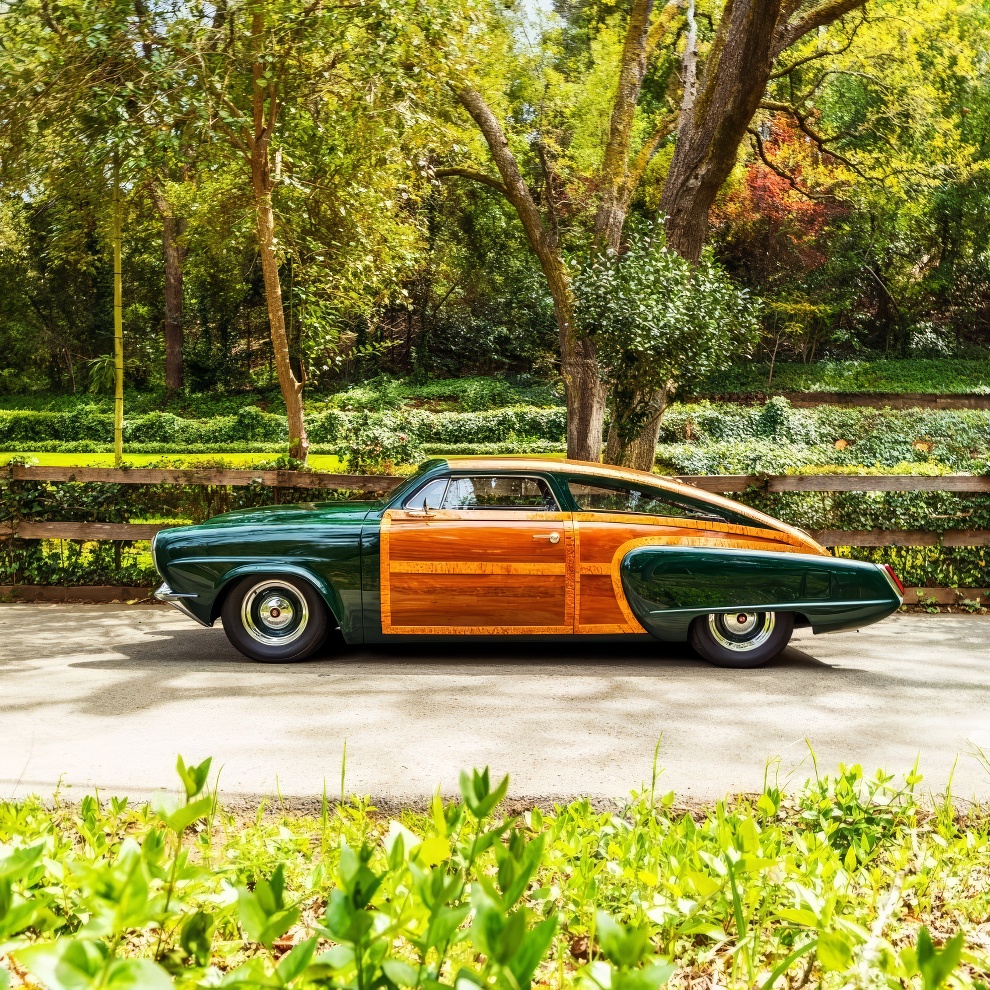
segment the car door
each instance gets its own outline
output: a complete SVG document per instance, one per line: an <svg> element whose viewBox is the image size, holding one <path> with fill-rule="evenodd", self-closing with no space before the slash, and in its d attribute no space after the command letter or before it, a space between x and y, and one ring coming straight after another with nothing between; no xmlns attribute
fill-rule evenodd
<svg viewBox="0 0 990 990"><path fill-rule="evenodd" d="M492 635L497 634L565 634L573 632L574 558L570 512L562 511L546 478L536 476L470 473L433 480L383 516L381 528L381 592L382 632L388 634Z"/></svg>

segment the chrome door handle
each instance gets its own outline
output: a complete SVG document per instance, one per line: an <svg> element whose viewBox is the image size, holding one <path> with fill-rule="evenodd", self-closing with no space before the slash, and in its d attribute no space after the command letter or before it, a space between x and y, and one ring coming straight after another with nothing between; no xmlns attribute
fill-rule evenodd
<svg viewBox="0 0 990 990"><path fill-rule="evenodd" d="M560 534L555 531L548 534L533 534L533 540L547 540L552 544L557 544L560 540Z"/></svg>

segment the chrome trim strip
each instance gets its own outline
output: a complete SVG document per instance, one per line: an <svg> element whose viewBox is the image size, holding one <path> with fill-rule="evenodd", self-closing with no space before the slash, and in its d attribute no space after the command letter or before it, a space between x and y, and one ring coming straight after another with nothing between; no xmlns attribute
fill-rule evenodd
<svg viewBox="0 0 990 990"><path fill-rule="evenodd" d="M171 590L166 582L153 592L152 597L157 600L171 605L188 617L205 627L209 628L210 624L202 620L191 611L186 603L187 599L197 599L199 594L189 593L176 593Z"/></svg>
<svg viewBox="0 0 990 990"><path fill-rule="evenodd" d="M664 615L694 612L702 614L715 613L790 611L806 608L823 607L836 608L890 604L889 600L885 599L870 600L844 601L835 602L822 600L788 603L778 603L751 605L713 607L679 608L652 610L649 615Z"/></svg>

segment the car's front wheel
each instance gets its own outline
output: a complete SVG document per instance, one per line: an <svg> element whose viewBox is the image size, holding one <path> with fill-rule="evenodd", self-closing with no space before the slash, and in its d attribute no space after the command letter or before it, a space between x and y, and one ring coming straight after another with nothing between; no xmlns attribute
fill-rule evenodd
<svg viewBox="0 0 990 990"><path fill-rule="evenodd" d="M712 614L695 619L690 627L689 640L692 646L704 659L718 666L734 668L750 668L760 666L781 653L787 645L793 631L794 617L790 612L733 612Z"/></svg>
<svg viewBox="0 0 990 990"><path fill-rule="evenodd" d="M328 627L327 607L313 586L300 579L277 576L250 576L239 581L230 591L223 603L221 614L224 631L234 647L250 658L265 662L273 662L304 659L317 650L326 638Z"/></svg>

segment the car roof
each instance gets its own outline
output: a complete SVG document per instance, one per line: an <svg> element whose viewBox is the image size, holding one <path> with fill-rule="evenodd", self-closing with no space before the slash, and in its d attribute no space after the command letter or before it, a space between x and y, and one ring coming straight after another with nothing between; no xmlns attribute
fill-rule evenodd
<svg viewBox="0 0 990 990"><path fill-rule="evenodd" d="M697 500L704 501L750 519L763 527L787 533L808 546L812 553L829 554L805 532L748 506L673 478L635 469L581 460L544 458L538 457L466 456L442 458L450 471L499 471L547 473L572 477L581 476L646 485L667 490Z"/></svg>
<svg viewBox="0 0 990 990"><path fill-rule="evenodd" d="M639 470L606 464L573 459L560 459L533 457L479 456L445 457L448 468L454 471L516 471L564 474L569 476L582 475L649 485L666 488L686 494L699 493L697 489L676 479Z"/></svg>

